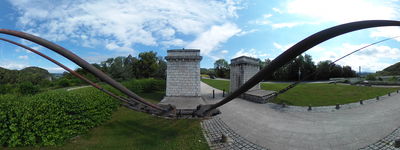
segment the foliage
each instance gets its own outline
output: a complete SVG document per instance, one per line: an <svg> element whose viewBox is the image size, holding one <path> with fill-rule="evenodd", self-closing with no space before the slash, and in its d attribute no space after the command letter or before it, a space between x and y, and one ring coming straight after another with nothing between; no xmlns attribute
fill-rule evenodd
<svg viewBox="0 0 400 150"><path fill-rule="evenodd" d="M166 72L167 64L165 60L161 57L157 57L157 52L143 52L139 54L139 59L130 55L126 57L121 56L114 58L109 58L105 61L104 61L99 64L91 64L100 70L106 73L114 79L118 81L124 81L134 79L147 78L151 78L166 79ZM65 72L63 77L58 80L68 79L69 83L68 87L69 86L74 86L86 84L85 82L78 79L70 73ZM79 68L74 71L84 76L90 80L96 82L101 81L96 77L82 68Z"/></svg>
<svg viewBox="0 0 400 150"><path fill-rule="evenodd" d="M39 90L39 86L34 85L30 82L22 82L24 83L20 83L18 86L18 90L20 94L27 95L32 95L38 93L40 89Z"/></svg>
<svg viewBox="0 0 400 150"><path fill-rule="evenodd" d="M380 76L385 76L396 75L400 75L400 62L397 63L392 65L388 67L387 67L381 71L377 72L377 75Z"/></svg>
<svg viewBox="0 0 400 150"><path fill-rule="evenodd" d="M390 78L389 81L394 82L398 81L398 78L394 76Z"/></svg>
<svg viewBox="0 0 400 150"><path fill-rule="evenodd" d="M211 69L204 68L200 68L200 73L202 74L209 75L207 76L211 78L215 77L215 69L211 68Z"/></svg>
<svg viewBox="0 0 400 150"><path fill-rule="evenodd" d="M13 92L15 88L14 89L13 85L9 84L0 84L0 94L5 94L12 93Z"/></svg>
<svg viewBox="0 0 400 150"><path fill-rule="evenodd" d="M151 51L152 52L144 52L139 54L139 66L138 66L141 73L140 75L142 75L139 77L147 78L155 76L156 72L157 74L157 69L159 66L157 62L158 61L156 55L156 53Z"/></svg>
<svg viewBox="0 0 400 150"><path fill-rule="evenodd" d="M218 77L223 78L229 78L230 74L230 67L227 61L223 59L218 59L220 60L216 60L214 64L215 75Z"/></svg>
<svg viewBox="0 0 400 150"><path fill-rule="evenodd" d="M71 86L72 83L70 82L72 81L66 78L61 78L56 82L58 82L58 86L62 87L66 87Z"/></svg>
<svg viewBox="0 0 400 150"><path fill-rule="evenodd" d="M377 80L376 79L375 75L373 74L369 74L366 76L366 80L373 81Z"/></svg>
<svg viewBox="0 0 400 150"><path fill-rule="evenodd" d="M132 91L136 93L147 93L159 91L164 91L166 87L166 83L165 80L163 80L150 78L148 79L141 79L139 80L135 79L123 82L124 87L125 86Z"/></svg>
<svg viewBox="0 0 400 150"><path fill-rule="evenodd" d="M51 75L50 74L47 70L37 67L28 67L21 70L11 70L5 69L0 67L0 84L16 84L24 82L30 82L35 85L40 84L43 82L45 82L51 79Z"/></svg>
<svg viewBox="0 0 400 150"><path fill-rule="evenodd" d="M307 54L303 56L301 55L296 58L274 72L271 80L288 81L294 81L299 79L299 71L301 80L306 77L312 75L305 80L328 80L329 78L342 77L356 77L356 72L352 70L350 66L341 66L336 64L330 65L331 61L322 61L315 65L313 61L311 56ZM267 59L262 65L266 65L270 64L271 60ZM314 74L312 73L317 72Z"/></svg>
<svg viewBox="0 0 400 150"><path fill-rule="evenodd" d="M59 90L41 93L32 96L18 97L7 95L0 96L0 145L8 147L37 145L58 145L64 143L66 139L71 138L83 133L109 119L112 112L118 107L118 102L108 96L93 88L87 88L69 92Z"/></svg>

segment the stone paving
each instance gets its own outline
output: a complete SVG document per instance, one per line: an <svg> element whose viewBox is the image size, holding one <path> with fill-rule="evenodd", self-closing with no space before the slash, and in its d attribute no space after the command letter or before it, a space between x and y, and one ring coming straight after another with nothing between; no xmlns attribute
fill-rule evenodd
<svg viewBox="0 0 400 150"><path fill-rule="evenodd" d="M214 137L209 133L215 133L214 138L210 138L210 142L222 137L217 134L226 131L231 135L234 135L232 139L234 142L236 137L248 142L259 148L278 149L370 149L396 149L393 145L394 139L400 138L400 132L398 128L400 124L400 95L392 92L391 96L384 96L378 101L372 99L370 104L366 105L368 102L358 106L332 111L334 112L312 112L282 111L264 104L257 104L240 99L236 99L220 108L222 114L211 120L206 120L201 124L205 131L206 137ZM202 92L206 100L211 103L215 103L221 99L220 91L215 90L217 98L211 99L209 93L214 88L202 83ZM223 144L215 144L209 143L213 149L234 149L234 144L229 145ZM213 124L225 124L222 126L211 128L205 124ZM209 130L214 132L207 132Z"/></svg>
<svg viewBox="0 0 400 150"><path fill-rule="evenodd" d="M204 120L201 124L202 128L207 141L209 144L211 149L220 150L220 149L245 150L266 150L266 149L251 142L247 140L241 136L236 133L231 129L217 116L210 119L206 120ZM225 143L222 139L222 135L224 135L228 137Z"/></svg>
<svg viewBox="0 0 400 150"><path fill-rule="evenodd" d="M373 144L371 144L365 147L360 149L361 150L400 150L400 148L396 148L393 146L396 139L400 138L400 128L398 128L389 135L384 138Z"/></svg>

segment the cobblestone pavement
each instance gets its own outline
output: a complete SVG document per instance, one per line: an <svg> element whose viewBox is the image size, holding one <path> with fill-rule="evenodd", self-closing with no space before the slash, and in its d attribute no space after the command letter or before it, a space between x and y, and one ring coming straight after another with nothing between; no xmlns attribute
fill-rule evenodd
<svg viewBox="0 0 400 150"><path fill-rule="evenodd" d="M236 133L231 129L217 116L214 117L210 119L206 120L204 120L201 124L205 137L210 146L211 149L218 150L223 150L227 149L232 150L266 150L266 149L251 142ZM222 139L222 135L228 136L227 137L225 141L224 143Z"/></svg>
<svg viewBox="0 0 400 150"><path fill-rule="evenodd" d="M395 139L400 138L400 133L399 129L400 123L400 95L395 92L390 96L386 95L381 97L379 101L375 100L365 101L364 105L352 106L331 112L319 111L283 111L278 109L274 109L264 104L257 104L240 99L236 99L219 108L222 113L217 118L227 126L218 130L222 133L230 131L240 136L244 140L269 149L336 149L340 150L347 149L396 149L393 145ZM212 91L212 88L202 82L202 91L211 103L218 102L221 98L217 96L213 99L209 99L210 95L206 93ZM235 148L231 142L231 146L223 145L219 147L214 143L209 143L213 149L219 148L224 149ZM205 135L211 137L209 141L216 141L217 138L221 139L221 135L215 135ZM202 125L205 130L209 130L205 125L213 120L205 120ZM219 91L215 90L216 95L220 95ZM235 142L235 135L231 140Z"/></svg>
<svg viewBox="0 0 400 150"><path fill-rule="evenodd" d="M400 138L400 128L398 128L389 135L375 143L367 146L363 148L359 149L362 150L400 150L400 148L395 148L394 146L394 142L395 140Z"/></svg>

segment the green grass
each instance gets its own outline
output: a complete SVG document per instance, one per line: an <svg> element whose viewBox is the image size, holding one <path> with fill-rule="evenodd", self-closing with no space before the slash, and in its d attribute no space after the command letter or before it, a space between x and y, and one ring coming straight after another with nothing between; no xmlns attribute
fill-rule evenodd
<svg viewBox="0 0 400 150"><path fill-rule="evenodd" d="M381 96L386 94L389 92L393 92L400 88L386 88L374 87L356 86L336 84L301 84L283 94L279 95L279 96L271 102L276 103L281 103L283 102L290 105L303 106L307 106L311 104L313 106L325 106L339 104L345 104L355 102L362 100L373 98L377 96ZM229 81L216 80L208 79L203 79L202 81L209 85L218 89L228 89L229 85ZM277 91L286 87L290 84L286 83L262 83L260 88L267 90L272 90Z"/></svg>
<svg viewBox="0 0 400 150"><path fill-rule="evenodd" d="M130 110L124 107L120 107L117 111L112 114L112 119L100 126L92 129L86 134L78 137L69 141L64 146L48 147L31 147L9 148L10 149L24 150L27 149L58 149L67 150L72 149L77 150L90 149L103 150L114 149L118 150L122 149L155 150L205 150L209 149L206 141L203 136L200 125L200 120L190 119L185 119L175 120L159 118L154 116L143 113ZM156 92L152 93L137 93L147 100L152 102L156 102L160 101L164 94L164 92Z"/></svg>
<svg viewBox="0 0 400 150"><path fill-rule="evenodd" d="M231 81L226 80L222 80L206 79L201 79L201 81L215 88L220 90L224 90L228 92L229 92L230 82Z"/></svg>

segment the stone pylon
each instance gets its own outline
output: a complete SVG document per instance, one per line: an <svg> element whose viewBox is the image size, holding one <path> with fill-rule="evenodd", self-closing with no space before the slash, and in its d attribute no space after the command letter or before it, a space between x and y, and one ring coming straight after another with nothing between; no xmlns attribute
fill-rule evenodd
<svg viewBox="0 0 400 150"><path fill-rule="evenodd" d="M234 91L247 81L259 71L260 69L259 59L254 58L245 56L240 56L242 57L238 57L231 60L230 69L230 91ZM260 89L260 85L259 83L252 88L248 91Z"/></svg>
<svg viewBox="0 0 400 150"><path fill-rule="evenodd" d="M175 49L176 50L167 50L168 55L164 58L167 60L167 80L166 95L160 104L168 104L175 105L177 109L184 110L191 110L196 109L197 106L201 104L205 104L204 100L201 98L200 75L200 62L202 58L200 55L200 50L196 49L183 49L179 50Z"/></svg>
<svg viewBox="0 0 400 150"><path fill-rule="evenodd" d="M231 60L230 69L230 91L232 92L239 88L242 85L257 73L260 69L260 63L259 65L260 60L255 58L244 56L240 56L242 57L238 57ZM240 97L247 100L259 103L265 103L273 98L274 98L275 91L271 91L263 90L260 89L260 83L259 83L253 87L243 94Z"/></svg>

